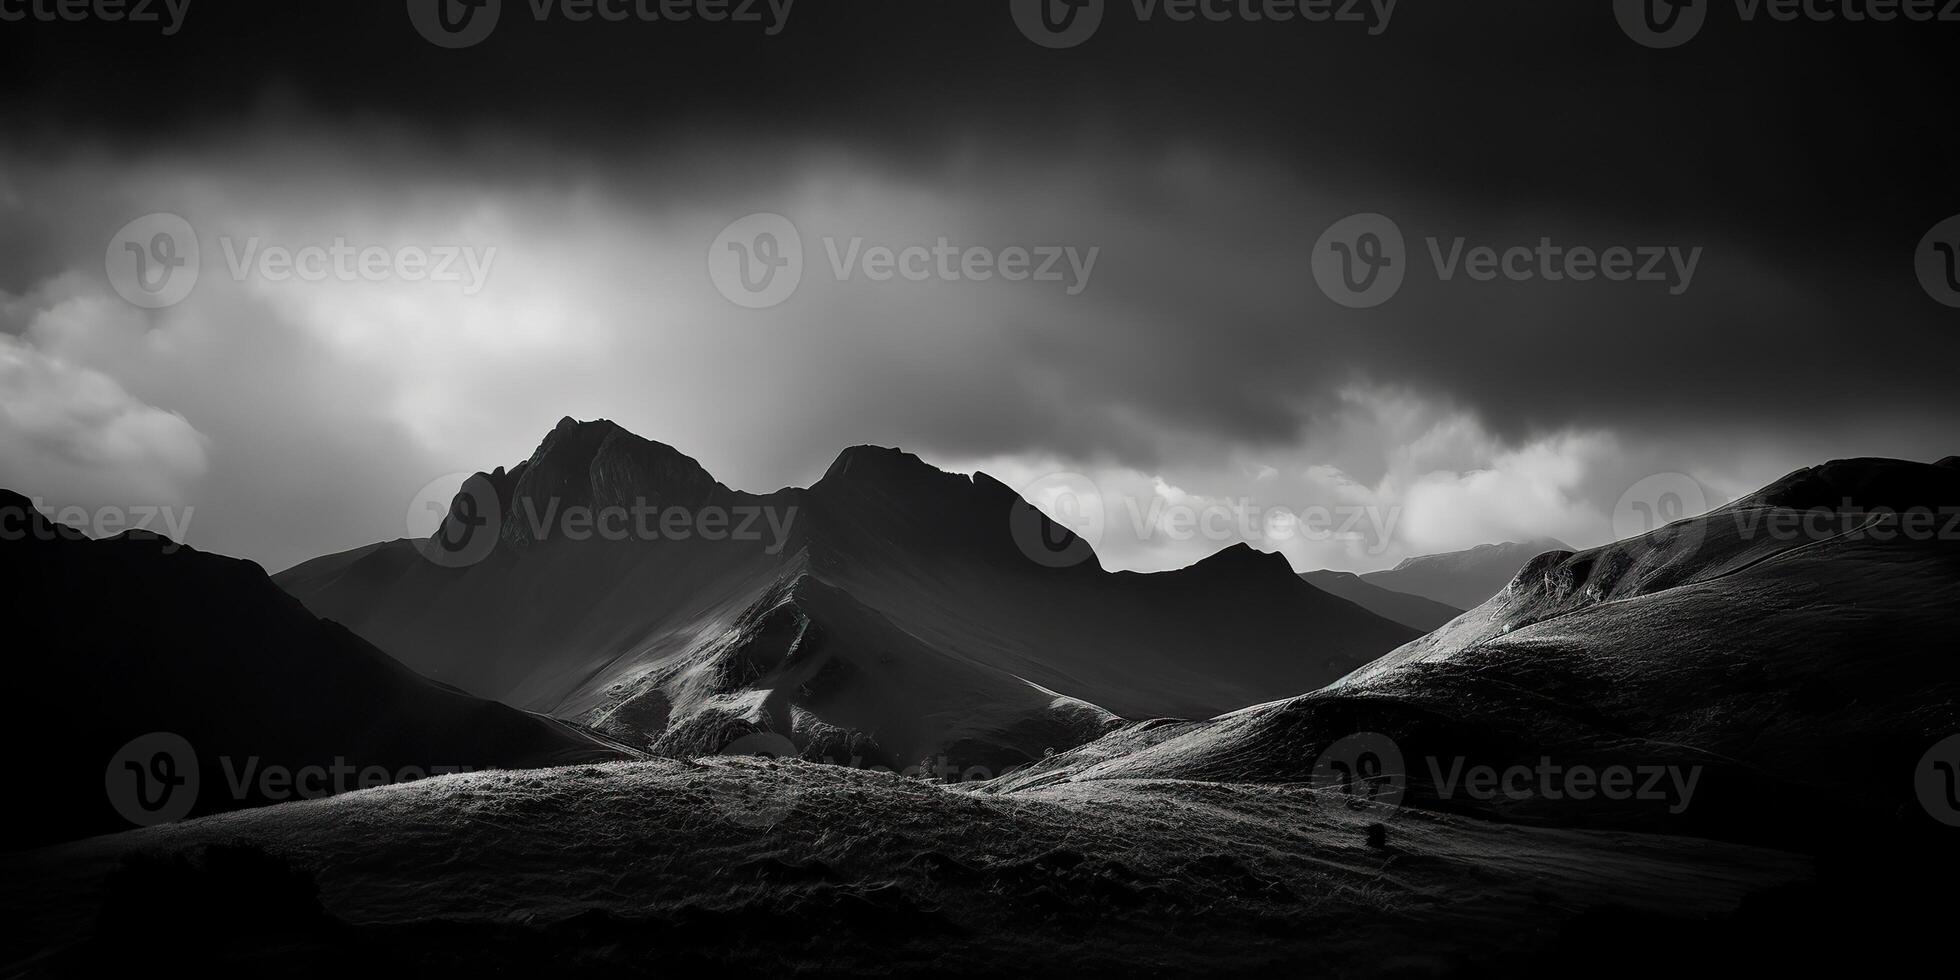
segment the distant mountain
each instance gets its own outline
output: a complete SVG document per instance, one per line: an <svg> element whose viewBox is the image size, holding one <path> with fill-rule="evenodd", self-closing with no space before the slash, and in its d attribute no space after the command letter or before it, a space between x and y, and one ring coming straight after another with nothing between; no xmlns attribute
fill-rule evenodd
<svg viewBox="0 0 1960 980"><path fill-rule="evenodd" d="M112 762L125 747L146 735L169 759L143 749L127 760L153 779L146 804L195 799L192 816L273 802L286 797L290 788L261 778L274 771L298 775L300 792L312 795L458 768L516 768L629 758L617 745L559 722L485 701L422 678L344 628L315 618L250 562L208 555L141 531L98 542L43 518L24 496L0 490L0 594L7 596L9 707L0 717L0 731L13 749L10 779L15 799L6 846L20 847L130 828L104 787L125 774Z"/></svg>
<svg viewBox="0 0 1960 980"><path fill-rule="evenodd" d="M1323 691L1197 723L1133 726L999 783L998 792L1053 781L1162 778L1293 783L1308 780L1331 747L1361 732L1373 766L1399 755L1410 804L1527 822L1616 827L1734 839L1814 852L1871 839L1940 833L1915 790L1914 770L1930 747L1960 730L1960 675L1953 670L1952 641L1960 629L1960 458L1933 464L1859 458L1807 469L1712 513L1586 552L1543 553L1519 575L1515 587ZM1538 774L1545 765L1603 773L1621 766L1647 791L1610 799L1593 784L1574 794ZM1475 794L1453 778L1479 766L1530 771L1504 792ZM1677 792L1676 776L1696 779L1692 800ZM1670 773L1651 787L1639 773Z"/></svg>
<svg viewBox="0 0 1960 980"><path fill-rule="evenodd" d="M1363 582L1387 590L1420 597L1458 609L1470 609L1480 604L1503 589L1526 563L1542 553L1557 551L1570 552L1572 547L1554 539L1545 538L1531 541L1481 545L1465 551L1409 558L1390 570L1366 573L1360 576Z"/></svg>
<svg viewBox="0 0 1960 980"><path fill-rule="evenodd" d="M1424 633L1434 630L1462 613L1461 609L1415 595L1394 591L1371 584L1355 573L1329 570L1301 573L1303 580L1321 590L1350 601L1378 615Z"/></svg>
<svg viewBox="0 0 1960 980"><path fill-rule="evenodd" d="M813 487L756 495L727 489L688 457L608 423L563 420L524 463L473 478L432 540L391 542L308 562L275 578L317 614L344 623L426 673L475 693L590 725L669 755L702 755L749 734L787 737L803 757L904 768L927 758L996 770L1095 738L1120 718L1201 717L1323 685L1417 635L1298 580L1284 559L1237 546L1183 571L1144 575L1102 571L1091 548L990 477L949 475L895 449L847 449ZM575 537L535 518L584 506L656 512L682 529L701 518L699 532ZM751 534L704 533L724 517Z"/></svg>

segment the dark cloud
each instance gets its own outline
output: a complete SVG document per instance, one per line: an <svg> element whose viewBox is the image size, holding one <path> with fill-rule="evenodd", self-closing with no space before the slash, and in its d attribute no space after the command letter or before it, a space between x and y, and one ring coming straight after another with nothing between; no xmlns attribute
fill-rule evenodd
<svg viewBox="0 0 1960 980"><path fill-rule="evenodd" d="M381 473L513 463L558 415L610 416L697 454L731 482L760 489L813 478L840 446L877 441L955 460L1038 460L1177 476L1197 495L1251 465L1332 465L1385 496L1420 476L1417 462L1460 474L1515 465L1518 481L1566 479L1530 445L1587 458L1566 523L1532 530L1569 537L1642 467L1700 468L1738 483L1828 454L1946 455L1960 404L1950 393L1960 329L1915 281L1910 254L1927 227L1960 209L1960 131L1951 125L1954 24L1740 24L1723 4L1698 39L1672 52L1643 49L1618 31L1608 3L1401 2L1382 36L1341 25L1136 22L1128 0L1114 3L1098 36L1079 48L1051 52L1021 37L1003 3L797 2L780 37L743 25L529 22L529 0L506 0L505 22L479 47L442 51L415 34L400 3L194 1L182 31L167 39L130 24L8 24L0 33L0 324L64 379L86 365L211 439L213 478L243 502L260 480L317 501L306 520L227 532L233 548L290 558L370 538ZM487 236L502 247L503 315L407 302L323 308L291 291L200 299L200 360L167 330L110 355L91 288L106 237L136 213L203 207L202 226ZM1079 298L966 283L928 291L816 283L772 316L743 316L700 289L700 255L720 224L752 210L785 209L808 234L1099 246L1095 279ZM1426 237L1494 245L1665 245L1704 249L1693 287L1678 297L1645 284L1439 283L1426 270ZM1408 237L1415 275L1389 305L1355 312L1320 295L1306 257L1324 227L1364 210L1392 215ZM301 482L253 476L328 424ZM228 393L212 372L248 370L246 351L273 366ZM1509 515L1468 525L1491 534L1522 525ZM418 335L398 350L368 348L390 332ZM426 357L424 378L388 362Z"/></svg>

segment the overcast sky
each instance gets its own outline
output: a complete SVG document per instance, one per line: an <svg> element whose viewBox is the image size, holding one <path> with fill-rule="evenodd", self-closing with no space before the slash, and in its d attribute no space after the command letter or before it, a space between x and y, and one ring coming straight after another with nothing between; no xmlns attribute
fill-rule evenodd
<svg viewBox="0 0 1960 980"><path fill-rule="evenodd" d="M762 24L533 21L529 3L508 2L494 33L472 48L444 51L420 36L399 4L193 2L173 36L140 24L0 23L0 484L60 506L193 508L190 543L279 567L403 533L415 494L438 476L520 462L560 417L606 418L698 457L724 483L751 491L811 483L846 445L898 445L950 470L985 470L1040 497L1057 486L1095 485L1106 511L1105 566L1177 568L1244 537L1307 568L1374 569L1419 554L1546 535L1586 547L1611 539L1628 491L1656 473L1688 474L1714 505L1801 466L1854 454L1934 459L1955 453L1960 311L1935 303L1914 273L1914 252L1933 225L1960 211L1960 137L1943 105L1960 24L1751 24L1720 4L1699 36L1672 51L1634 44L1606 3L1403 3L1375 37L1367 24L1144 22L1125 0L1081 46L1054 51L1022 36L1005 3L798 2L773 37ZM1656 281L1441 280L1436 247L1661 248ZM1317 284L1312 262L1323 231L1360 212L1389 216L1406 239L1401 289L1372 309L1340 305ZM754 310L730 302L708 269L724 228L754 212L784 215L802 241L801 284L778 304ZM125 224L156 212L183 216L200 247L196 287L175 305L146 310L120 297L107 270ZM264 251L336 244L386 253L458 251L454 282L389 272L307 281L266 271ZM832 256L940 243L960 251L954 280L836 276ZM1175 528L1177 509L1301 513L1327 507L1350 534ZM960 264L1052 247L1059 281L977 280Z"/></svg>

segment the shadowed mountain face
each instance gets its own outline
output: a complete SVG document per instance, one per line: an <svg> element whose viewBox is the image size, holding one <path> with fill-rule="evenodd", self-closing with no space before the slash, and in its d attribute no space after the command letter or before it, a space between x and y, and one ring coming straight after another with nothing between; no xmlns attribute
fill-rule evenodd
<svg viewBox="0 0 1960 980"><path fill-rule="evenodd" d="M1415 636L1415 632L1299 582L1282 558L1236 547L1183 571L1149 575L1104 572L1083 543L989 477L947 474L895 449L848 449L814 487L754 496L723 487L686 456L606 423L564 420L524 464L473 478L432 541L387 543L309 562L275 578L319 615L344 623L426 673L478 694L585 723L679 755L711 752L735 735L769 733L789 738L805 757L905 768L927 757L997 770L1094 738L1119 717L1200 717L1317 688ZM588 504L600 525L621 533L586 533Z"/></svg>
<svg viewBox="0 0 1960 980"><path fill-rule="evenodd" d="M1491 600L1323 691L1204 722L1133 726L1004 781L1000 788L1106 778L1168 778L1285 783L1312 779L1356 732L1380 733L1394 749L1365 744L1378 760L1401 756L1409 803L1528 822L1614 826L1744 840L1812 850L1868 831L1909 836L1935 829L1915 794L1914 770L1923 752L1960 728L1960 677L1953 669L1952 641L1960 622L1960 460L1935 464L1853 459L1807 469L1717 511L1590 551L1541 554ZM1594 785L1576 794L1558 773L1582 768L1596 773L1624 767L1642 789L1648 770L1662 773L1650 792L1610 799ZM1476 792L1460 777L1478 766L1532 769L1507 792Z"/></svg>
<svg viewBox="0 0 1960 980"><path fill-rule="evenodd" d="M1552 551L1570 551L1571 547L1554 539L1540 539L1532 542L1482 545L1465 551L1406 559L1393 569L1360 575L1362 582L1379 588L1420 597L1460 610L1473 608L1501 590L1525 564L1538 555Z"/></svg>
<svg viewBox="0 0 1960 980"><path fill-rule="evenodd" d="M126 829L132 825L105 792L105 772L126 761L144 771L156 809L194 800L187 814L198 815L357 788L457 768L517 768L628 758L618 747L562 723L466 695L413 673L343 627L318 620L249 562L204 554L141 531L98 542L41 517L24 496L0 490L0 590L14 614L8 644L10 689L17 693L1 721L9 744L21 748L12 761L17 799L7 846L18 847ZM127 744L156 732L178 740L149 740L144 750L119 759Z"/></svg>
<svg viewBox="0 0 1960 980"><path fill-rule="evenodd" d="M1355 573L1327 570L1301 573L1301 579L1321 590L1350 601L1375 614L1424 633L1434 630L1463 613L1461 609L1415 595L1408 594L1372 585Z"/></svg>

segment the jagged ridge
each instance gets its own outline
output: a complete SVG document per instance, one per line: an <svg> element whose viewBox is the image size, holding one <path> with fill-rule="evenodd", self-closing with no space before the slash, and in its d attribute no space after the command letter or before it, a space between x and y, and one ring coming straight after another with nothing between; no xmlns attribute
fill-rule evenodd
<svg viewBox="0 0 1960 980"><path fill-rule="evenodd" d="M634 502L642 485L661 500L759 508L787 518L784 540L774 543L694 540L508 543L469 567L454 570L405 559L408 543L323 558L278 577L316 612L343 621L432 674L472 690L659 743L666 728L703 709L794 737L810 752L817 734L842 729L890 757L951 750L983 766L1018 760L1097 734L1104 711L1125 717L1197 716L1318 687L1416 634L1298 581L1282 558L1235 547L1184 571L1152 575L1104 572L1088 547L989 476L949 475L898 449L847 449L813 487L753 496L726 489L684 455L602 423L560 423L529 461L490 481L503 499ZM738 662L728 637L757 637L754 616L783 597L822 630L832 672L794 687L791 713L756 714L755 681L701 665ZM1058 549L1035 560L1023 548L1029 524ZM959 693L965 686L990 693L973 701L997 717L980 719ZM851 693L877 691L890 704L861 705Z"/></svg>

